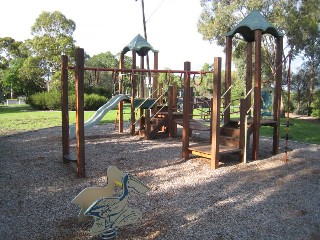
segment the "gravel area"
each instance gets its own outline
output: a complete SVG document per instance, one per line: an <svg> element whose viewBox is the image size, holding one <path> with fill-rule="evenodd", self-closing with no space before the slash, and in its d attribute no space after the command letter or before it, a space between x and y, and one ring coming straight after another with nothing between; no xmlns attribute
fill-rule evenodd
<svg viewBox="0 0 320 240"><path fill-rule="evenodd" d="M271 156L272 142L267 138L262 138L260 144L260 160L241 165L236 158L228 157L221 160L221 168L210 171L209 162L205 159L194 157L185 162L181 157L181 136L171 139L143 140L138 137L114 132L112 124L94 127L86 136L86 178L81 179L76 177L76 165L72 163L66 164L62 163L61 128L58 127L0 137L0 239L98 239L91 237L89 232L92 222L78 222L79 207L69 202L84 188L92 186L104 186L107 180L106 176L107 168L113 165L136 176L146 183L151 189L146 195L135 195L129 200L132 208L139 208L143 213L143 220L138 224L120 228L120 235L118 239L271 239L306 239L313 240L320 239L320 145L305 144L289 141L288 163L283 162L283 148L277 156ZM204 134L194 132L194 139L205 138ZM71 141L73 151L75 151L75 142ZM281 139L281 146L285 147L285 142Z"/></svg>

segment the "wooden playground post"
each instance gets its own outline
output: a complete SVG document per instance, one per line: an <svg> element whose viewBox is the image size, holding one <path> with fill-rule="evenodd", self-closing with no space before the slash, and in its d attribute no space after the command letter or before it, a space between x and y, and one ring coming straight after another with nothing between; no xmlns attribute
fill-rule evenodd
<svg viewBox="0 0 320 240"><path fill-rule="evenodd" d="M178 95L177 88L177 82L173 82L173 100L172 98L173 103L172 104L173 112L177 112L178 104L177 93ZM177 131L177 123L173 122L173 135L176 135Z"/></svg>
<svg viewBox="0 0 320 240"><path fill-rule="evenodd" d="M121 134L123 131L123 101L120 101L118 105L118 130ZM122 94L123 92L123 81L122 72L119 72L119 94ZM124 68L124 55L122 51L120 55L119 68L122 69Z"/></svg>
<svg viewBox="0 0 320 240"><path fill-rule="evenodd" d="M168 89L168 137L171 138L173 137L173 106L173 86L169 86Z"/></svg>
<svg viewBox="0 0 320 240"><path fill-rule="evenodd" d="M155 99L157 99L160 94L158 80L158 73L155 73L153 76L153 82L152 89L153 95L151 97ZM158 70L158 51L155 51L154 54L154 70ZM152 109L152 114L153 114L157 112L157 106L159 105L158 101Z"/></svg>
<svg viewBox="0 0 320 240"><path fill-rule="evenodd" d="M141 73L139 75L140 78L139 87L140 92L139 90L139 96L140 98L144 98L145 96L145 87L144 89L145 83L144 75L145 74ZM140 56L140 69L142 69L143 71L144 67L144 56Z"/></svg>
<svg viewBox="0 0 320 240"><path fill-rule="evenodd" d="M150 109L145 109L145 134L144 132L145 136L144 138L146 139L150 139L151 126L150 117Z"/></svg>
<svg viewBox="0 0 320 240"><path fill-rule="evenodd" d="M239 147L241 150L241 161L245 163L246 161L246 147L247 133L246 135L247 127L247 123L246 119L247 111L247 99L240 99L240 132Z"/></svg>
<svg viewBox="0 0 320 240"><path fill-rule="evenodd" d="M226 37L226 57L225 76L225 90L223 91L227 91L231 85L231 80L232 52L232 38L233 37L230 36ZM230 119L230 107L226 108L230 103L231 99L231 92L230 90L225 94L224 99L223 105L224 107L224 116L223 114L224 123L227 123Z"/></svg>
<svg viewBox="0 0 320 240"><path fill-rule="evenodd" d="M136 88L135 73L136 72L132 71L131 76L131 116L130 131L131 135L134 135L135 133L135 110L134 101L136 92ZM132 68L133 70L136 69L136 51L134 50L132 50Z"/></svg>
<svg viewBox="0 0 320 240"><path fill-rule="evenodd" d="M84 49L80 48L76 48L76 59L75 74L76 96L76 137L77 159L77 171L78 177L85 177L85 154L84 131Z"/></svg>
<svg viewBox="0 0 320 240"><path fill-rule="evenodd" d="M189 62L184 62L184 86L183 107L183 116L184 114L183 120L182 141L182 157L186 159L186 160L189 159L189 132L190 128L189 124L190 110L190 74L189 72L191 68L191 63Z"/></svg>
<svg viewBox="0 0 320 240"><path fill-rule="evenodd" d="M190 108L189 113L189 119L192 119L193 118L194 104L194 88L190 86L189 90L190 94L190 99L188 104L190 105L189 110ZM192 129L189 129L189 137L192 137L192 133L193 133Z"/></svg>
<svg viewBox="0 0 320 240"><path fill-rule="evenodd" d="M252 157L253 161L258 159L259 149L259 139L260 123L261 107L260 109L261 87L261 39L262 31L260 30L255 30L255 71L254 92L254 106L253 127L253 140L252 153Z"/></svg>
<svg viewBox="0 0 320 240"><path fill-rule="evenodd" d="M210 163L211 169L215 169L218 168L219 162L219 149L220 139L219 141L220 135L220 116L221 94L221 57L215 57L214 60L214 69L213 90L212 104L211 119L211 156Z"/></svg>
<svg viewBox="0 0 320 240"><path fill-rule="evenodd" d="M252 42L247 42L247 46L246 61L246 96L248 93L252 88L252 66L253 68L252 59L252 52L253 46ZM246 112L250 106L251 108L251 92L247 98L246 108Z"/></svg>
<svg viewBox="0 0 320 240"><path fill-rule="evenodd" d="M158 90L158 73L156 73L155 75L154 73L153 80L153 92L154 92L152 97L156 99L158 98L159 91L155 91L157 88ZM158 70L158 53L156 50L154 53L154 70Z"/></svg>
<svg viewBox="0 0 320 240"><path fill-rule="evenodd" d="M62 62L61 67L61 99L62 107L61 105L62 121L62 149L63 157L62 155L63 161L64 163L68 163L71 162L67 160L67 156L68 158L70 154L69 133L69 121L68 100L68 56L64 55L60 57Z"/></svg>
<svg viewBox="0 0 320 240"><path fill-rule="evenodd" d="M283 37L277 37L276 40L276 58L275 62L276 67L275 88L275 92L273 110L274 119L276 123L273 128L273 154L277 154L279 149L279 145L280 125L280 114L281 94L281 90L282 70L282 63L283 43Z"/></svg>

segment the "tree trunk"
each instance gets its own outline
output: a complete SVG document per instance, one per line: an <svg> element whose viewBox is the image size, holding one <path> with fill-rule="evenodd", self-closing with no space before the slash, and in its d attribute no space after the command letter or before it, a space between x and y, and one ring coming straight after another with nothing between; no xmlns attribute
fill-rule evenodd
<svg viewBox="0 0 320 240"><path fill-rule="evenodd" d="M312 112L311 104L312 104L314 92L315 73L314 61L312 61L311 64L310 82L310 91L308 101L308 116L310 116Z"/></svg>

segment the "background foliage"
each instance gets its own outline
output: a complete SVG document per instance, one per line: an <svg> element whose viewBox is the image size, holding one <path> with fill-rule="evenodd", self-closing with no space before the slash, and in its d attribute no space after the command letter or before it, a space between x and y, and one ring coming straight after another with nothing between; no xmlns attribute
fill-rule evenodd
<svg viewBox="0 0 320 240"><path fill-rule="evenodd" d="M291 103L296 113L319 116L319 96L316 92L319 87L320 57L319 41L320 37L319 16L320 4L319 0L281 0L277 1L269 0L232 1L226 0L200 0L202 11L197 26L204 39L225 47L225 34L235 26L252 10L258 10L275 26L285 34L285 56L290 52L294 58L301 58L301 65L293 69ZM73 20L69 19L60 12L42 12L31 27L32 38L24 41L16 41L9 36L0 37L0 98L15 98L22 95L29 97L38 92L53 91L53 96L60 91L60 66L61 62L60 56L64 54L69 56L70 65L75 65L74 54L76 46L73 34L76 29L76 24ZM86 71L85 76L85 93L90 94L96 94L109 98L118 92L118 86L117 81L118 77L106 72ZM233 98L243 95L245 70L245 43L240 36L235 36L234 41L233 62L235 66L232 76L234 85ZM262 51L263 58L262 69L262 78L265 86L273 86L275 68L274 59L274 41L268 35L264 35ZM119 54L113 54L108 51L92 56L86 54L85 65L90 67L115 68L119 67ZM195 89L196 95L203 96L210 98L212 90L212 76L208 75L204 76L195 76L195 82L200 83ZM159 74L159 81L167 85L176 82L180 90L183 84L179 75ZM130 89L130 80L128 76L123 76L124 92L129 93ZM74 79L70 70L69 83L69 93L74 93ZM131 68L132 61L130 57L125 56L125 68ZM203 71L212 71L212 64L203 63ZM44 108L56 108L54 103L49 103L48 99ZM285 73L283 79L283 93L287 90ZM69 107L72 108L72 100ZM284 73L288 72L285 67ZM36 95L34 99L40 96Z"/></svg>

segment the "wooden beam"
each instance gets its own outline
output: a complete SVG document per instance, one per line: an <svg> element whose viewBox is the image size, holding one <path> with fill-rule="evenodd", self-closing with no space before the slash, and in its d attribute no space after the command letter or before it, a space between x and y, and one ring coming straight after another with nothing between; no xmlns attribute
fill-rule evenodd
<svg viewBox="0 0 320 240"><path fill-rule="evenodd" d="M282 64L283 44L283 37L280 37L276 38L276 61L275 59L276 70L275 85L274 100L273 111L274 119L276 122L275 126L273 128L273 149L272 154L277 154L279 150L280 120L280 114L281 96L281 92L282 68Z"/></svg>
<svg viewBox="0 0 320 240"><path fill-rule="evenodd" d="M134 102L136 91L136 85L135 76L132 72L131 77L131 114L130 131L131 135L134 135L135 133L135 111ZM136 69L136 51L134 50L132 50L132 69Z"/></svg>
<svg viewBox="0 0 320 240"><path fill-rule="evenodd" d="M246 95L252 88L252 70L253 66L252 61L252 52L253 44L252 42L248 42L247 45L246 66ZM246 107L249 108L251 105L251 95L250 93L247 99ZM248 110L247 108L246 111Z"/></svg>
<svg viewBox="0 0 320 240"><path fill-rule="evenodd" d="M240 99L240 132L239 147L242 151L241 152L241 160L242 162L246 162L246 153L245 155L246 149L246 142L247 134L246 136L247 126L246 122L247 104L247 99Z"/></svg>
<svg viewBox="0 0 320 240"><path fill-rule="evenodd" d="M214 69L213 90L212 106L211 117L211 156L210 163L211 169L215 169L218 168L219 162L219 156L220 134L220 116L221 94L221 58L219 57L215 57L214 60Z"/></svg>
<svg viewBox="0 0 320 240"><path fill-rule="evenodd" d="M84 131L84 49L80 48L76 48L76 64L75 68L76 102L76 138L77 160L77 169L78 177L85 178L85 154Z"/></svg>
<svg viewBox="0 0 320 240"><path fill-rule="evenodd" d="M145 83L144 75L142 72L140 75L139 90L140 90L139 92L139 96L140 98L144 98L145 96L145 91L144 93L145 87L144 89ZM144 56L140 56L140 69L144 69Z"/></svg>
<svg viewBox="0 0 320 240"><path fill-rule="evenodd" d="M173 109L173 112L177 112L178 106L178 101L177 94L178 96L177 82L173 82L173 105L172 103L173 107L172 105ZM174 121L173 123L173 135L176 135L177 133L177 125Z"/></svg>
<svg viewBox="0 0 320 240"><path fill-rule="evenodd" d="M118 105L118 129L119 133L122 133L123 131L123 101L120 101ZM122 94L123 92L123 78L121 73L120 71L119 78L119 94ZM123 52L121 52L120 57L119 65L119 69L125 68L124 67L124 56Z"/></svg>
<svg viewBox="0 0 320 240"><path fill-rule="evenodd" d="M154 74L153 79L153 85L152 87L154 92L152 97L156 99L158 98L159 90L157 91L154 90L158 89L158 74ZM158 52L154 52L153 55L153 59L154 57L153 62L154 62L153 64L153 68L154 70L158 70L158 60L159 56Z"/></svg>
<svg viewBox="0 0 320 240"><path fill-rule="evenodd" d="M226 37L226 55L225 74L225 90L229 89L229 88L231 85L231 76L232 72L231 68L232 60L232 37L228 37L230 36ZM224 108L226 108L229 104L231 100L231 91L229 91L224 97ZM224 123L227 123L230 119L230 108L228 108L224 113Z"/></svg>
<svg viewBox="0 0 320 240"><path fill-rule="evenodd" d="M252 153L252 157L253 161L258 159L259 149L259 139L260 123L261 107L260 109L261 89L261 37L262 33L261 30L255 30L255 68L254 89L254 105L253 126L253 140Z"/></svg>
<svg viewBox="0 0 320 240"><path fill-rule="evenodd" d="M173 122L173 86L168 86L168 136L169 138L173 138L174 133Z"/></svg>
<svg viewBox="0 0 320 240"><path fill-rule="evenodd" d="M70 156L69 129L69 121L68 100L68 56L64 55L60 57L62 62L61 67L61 100L62 126L62 147L63 151L62 152L63 162L66 163L71 162L66 159Z"/></svg>
<svg viewBox="0 0 320 240"><path fill-rule="evenodd" d="M145 109L145 137L143 137L147 140L150 139L151 126L150 117L150 111L149 109Z"/></svg>
<svg viewBox="0 0 320 240"><path fill-rule="evenodd" d="M191 98L190 93L190 73L186 72L184 74L184 86L183 105L183 116L184 114L183 121L182 141L182 157L186 159L185 160L189 159L189 130L190 130L189 126L190 106L190 102ZM191 67L191 63L189 62L185 62L184 65L184 69L185 71L190 71Z"/></svg>

